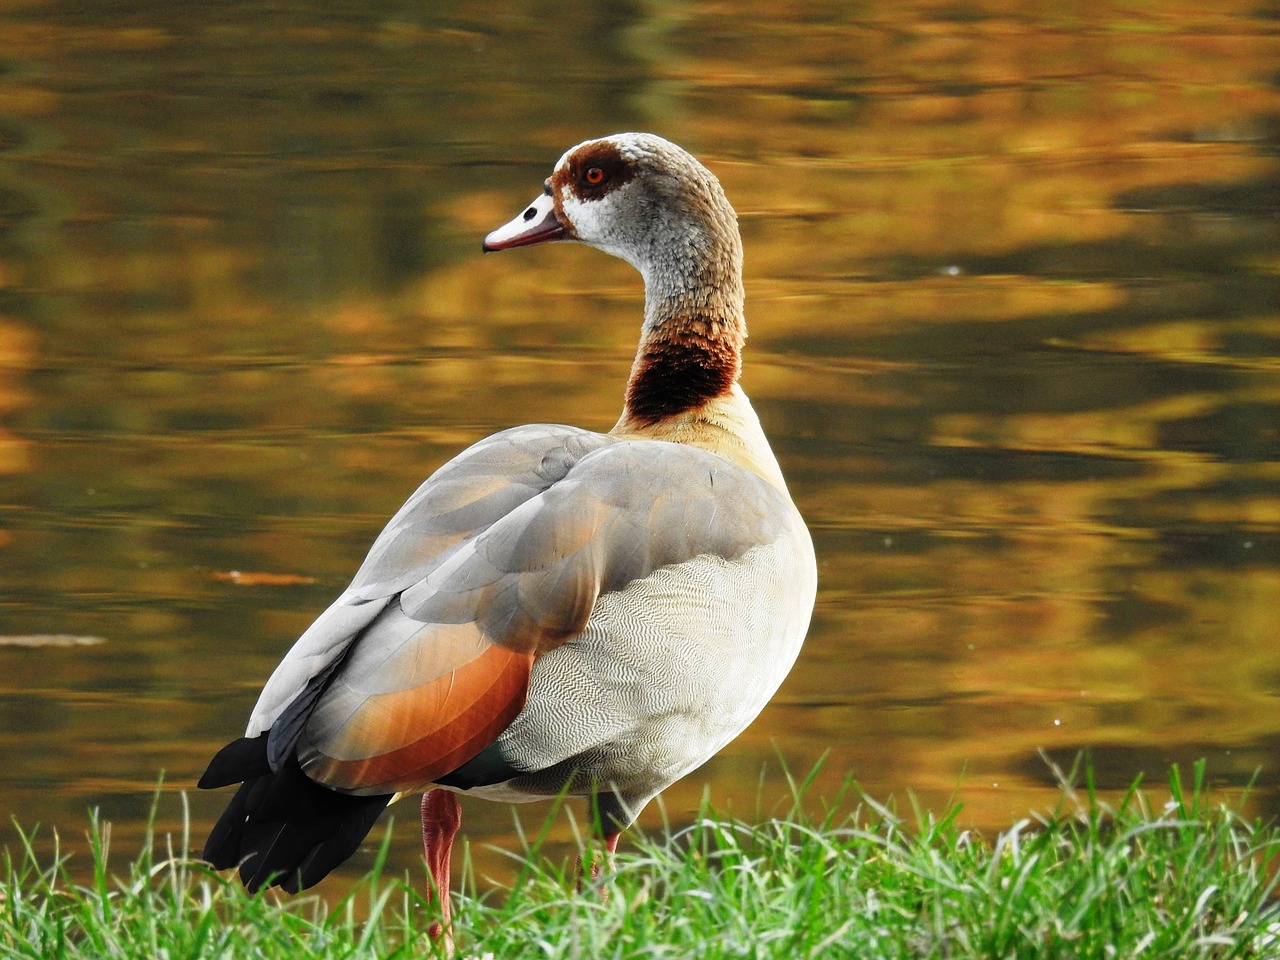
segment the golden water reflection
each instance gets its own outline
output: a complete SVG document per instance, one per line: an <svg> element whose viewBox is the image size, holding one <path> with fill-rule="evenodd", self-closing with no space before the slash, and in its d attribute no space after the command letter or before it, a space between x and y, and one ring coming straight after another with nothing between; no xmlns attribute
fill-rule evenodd
<svg viewBox="0 0 1280 960"><path fill-rule="evenodd" d="M703 792L744 814L779 809L787 793L777 756L801 774L826 757L815 791L828 796L851 774L876 798L914 793L928 810L963 802L965 822L993 831L1055 801L1050 765L1090 748L1107 788L1205 756L1214 783L1237 788L1258 775L1252 808L1275 814L1280 725L1280 346L1279 39L1273 17L1246 2L1059 5L813 3L655 4L633 13L455 3L395 13L352 3L174 7L141 3L81 14L33 1L0 13L0 636L92 636L101 644L0 644L0 796L20 823L48 822L75 836L92 804L114 821L118 848L139 836L161 770L163 827L215 748L240 728L259 685L291 640L344 584L382 522L424 475L467 443L513 422L550 419L606 430L615 420L639 316L639 281L627 266L568 246L481 258L477 238L526 202L566 145L619 128L650 128L695 149L719 173L740 212L748 256L749 350L744 378L817 541L822 579L813 631L796 671L758 724L704 770L666 794L668 816L686 818ZM507 810L475 803L466 809L472 839L512 847ZM191 796L197 831L207 827L225 798ZM503 859L478 851L482 869L501 873ZM415 862L407 839L394 862Z"/></svg>

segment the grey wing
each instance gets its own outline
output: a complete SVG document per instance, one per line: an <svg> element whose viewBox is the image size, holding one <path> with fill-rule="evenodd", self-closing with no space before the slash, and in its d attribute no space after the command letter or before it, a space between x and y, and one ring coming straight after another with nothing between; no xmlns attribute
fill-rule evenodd
<svg viewBox="0 0 1280 960"><path fill-rule="evenodd" d="M510 429L481 440L442 466L423 483L392 518L375 541L350 586L297 640L266 684L251 715L246 735L252 738L271 728L280 714L304 692L313 678L322 677L339 663L354 640L378 621L385 623L397 612L389 609L402 590L421 581L468 539L558 482L588 453L617 441L607 436L567 426L534 424Z"/></svg>

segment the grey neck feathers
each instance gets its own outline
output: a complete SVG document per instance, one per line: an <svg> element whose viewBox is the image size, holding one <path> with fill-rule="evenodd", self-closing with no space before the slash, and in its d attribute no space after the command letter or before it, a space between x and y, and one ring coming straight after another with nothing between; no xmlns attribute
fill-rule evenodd
<svg viewBox="0 0 1280 960"><path fill-rule="evenodd" d="M689 320L711 321L722 325L736 334L739 344L746 334L743 310L742 246L734 212L721 195L718 203L706 202L716 198L705 198L699 221L662 225L663 244L653 244L640 266L645 283L646 297L643 338L660 337L681 327Z"/></svg>

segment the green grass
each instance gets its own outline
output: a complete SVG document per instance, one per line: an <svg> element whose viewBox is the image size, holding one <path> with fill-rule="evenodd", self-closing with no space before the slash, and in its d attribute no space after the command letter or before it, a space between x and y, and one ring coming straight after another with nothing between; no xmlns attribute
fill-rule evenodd
<svg viewBox="0 0 1280 960"><path fill-rule="evenodd" d="M598 886L575 895L573 870L544 858L533 841L520 876L509 888L460 898L455 926L460 957L527 958L989 958L1280 957L1280 914L1269 913L1280 834L1210 800L1199 766L1187 785L1173 769L1168 802L1156 802L1136 788L1108 807L1087 787L1083 798L1065 789L1059 811L1038 821L1021 823L989 843L956 827L956 814L940 820L918 812L910 823L864 797L814 818L802 812L803 783L790 815L750 825L706 811L694 825L667 835L635 838ZM378 866L339 903L248 895L236 884L170 851L188 848L188 837L154 841L119 874L112 872L105 826L92 823L93 879L73 883L64 857L37 857L30 842L7 854L0 883L0 957L59 958L406 958L438 955L425 933L433 914L419 891L419 878L388 879Z"/></svg>

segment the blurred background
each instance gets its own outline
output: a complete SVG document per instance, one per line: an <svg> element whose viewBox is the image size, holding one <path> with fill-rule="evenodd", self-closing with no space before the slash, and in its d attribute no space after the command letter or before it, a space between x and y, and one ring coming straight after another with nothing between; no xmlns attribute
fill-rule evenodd
<svg viewBox="0 0 1280 960"><path fill-rule="evenodd" d="M641 281L628 266L572 244L481 257L480 237L521 211L567 146L615 130L648 129L686 146L719 175L739 213L746 246L749 340L744 379L816 539L822 580L813 629L795 671L759 722L719 757L665 794L666 817L687 822L705 789L717 806L753 818L786 809L783 761L802 776L825 754L814 802L852 775L873 797L942 814L957 800L963 824L992 833L1056 802L1054 775L1038 751L1065 765L1086 748L1108 789L1202 758L1225 800L1256 778L1248 809L1280 814L1280 7L1272 0L1022 3L1005 0L582 2L63 2L0 1L0 811L84 862L86 809L111 819L116 853L137 849L162 771L159 828L176 829L188 790L196 847L230 795L192 790L211 753L241 731L261 683L294 638L346 583L384 521L427 474L469 442L517 422L560 421L606 431L616 419L641 317ZM501 876L514 841L510 808L468 801L465 830L482 873ZM392 865L422 872L412 802L399 805ZM321 889L340 893L371 861L366 851ZM521 814L536 829L546 807Z"/></svg>

